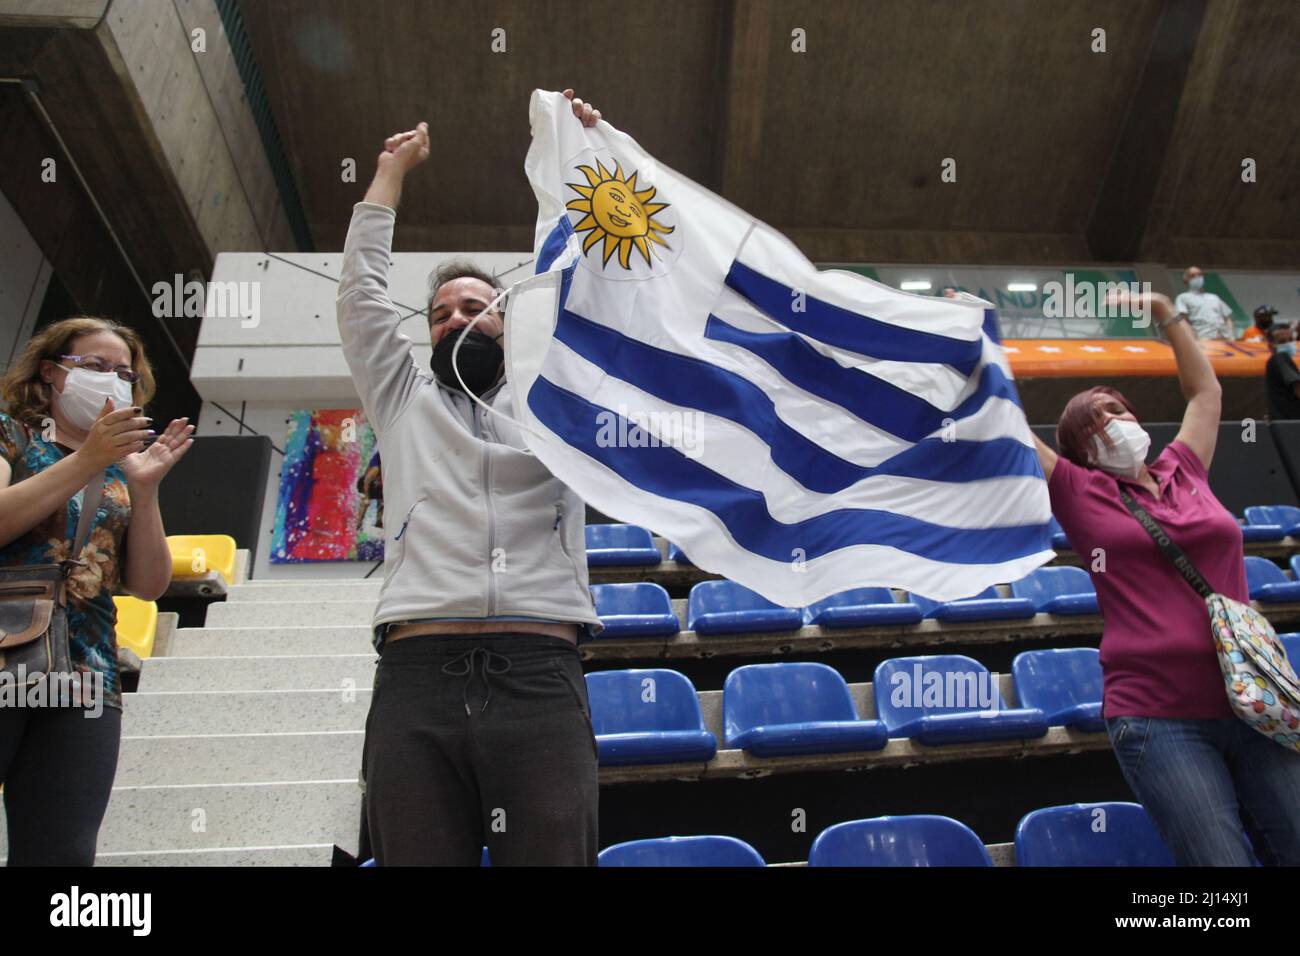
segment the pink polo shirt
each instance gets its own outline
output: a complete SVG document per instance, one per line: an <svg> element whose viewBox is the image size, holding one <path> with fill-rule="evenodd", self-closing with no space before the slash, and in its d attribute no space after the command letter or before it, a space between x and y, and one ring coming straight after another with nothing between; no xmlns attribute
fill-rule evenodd
<svg viewBox="0 0 1300 956"><path fill-rule="evenodd" d="M1104 681L1103 714L1109 718L1126 716L1191 719L1232 718L1211 635L1205 602L1181 576L1119 499L1120 484L1168 533L1217 593L1248 603L1241 527L1210 491L1207 472L1193 450L1173 440L1148 467L1160 490L1156 500L1136 482L1059 458L1048 483L1052 510L1093 579L1104 621L1100 655ZM1105 571L1095 570L1095 549L1104 549Z"/></svg>

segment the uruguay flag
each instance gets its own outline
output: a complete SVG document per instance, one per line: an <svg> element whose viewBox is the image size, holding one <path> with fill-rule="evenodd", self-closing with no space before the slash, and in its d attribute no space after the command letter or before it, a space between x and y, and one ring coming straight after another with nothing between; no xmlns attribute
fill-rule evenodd
<svg viewBox="0 0 1300 956"><path fill-rule="evenodd" d="M1048 492L988 302L910 295L845 271L820 272L782 235L657 161L607 122L584 129L559 93L534 91L529 107L533 138L525 168L540 205L535 245L537 275L513 287L506 306L506 359L515 412L538 459L585 500L608 515L649 528L677 543L696 565L739 582L780 605L803 606L852 587L893 586L943 601L972 595L995 583L1016 580L1051 559Z"/></svg>

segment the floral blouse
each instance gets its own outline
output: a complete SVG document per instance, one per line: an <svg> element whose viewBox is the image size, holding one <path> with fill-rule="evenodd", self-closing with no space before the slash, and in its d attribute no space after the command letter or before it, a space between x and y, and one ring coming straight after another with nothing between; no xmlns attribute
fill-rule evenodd
<svg viewBox="0 0 1300 956"><path fill-rule="evenodd" d="M70 655L74 669L84 673L97 672L103 676L104 705L121 709L121 692L117 665L116 610L112 597L119 584L119 566L123 558L130 513L130 500L126 477L118 464L106 470L101 500L81 556L86 565L75 570L67 582ZM0 566L31 564L57 564L68 556L80 516L83 491L78 491L74 498L17 539L0 548ZM43 440L41 433L0 411L0 456L10 464L12 485L53 465L71 452L60 445Z"/></svg>

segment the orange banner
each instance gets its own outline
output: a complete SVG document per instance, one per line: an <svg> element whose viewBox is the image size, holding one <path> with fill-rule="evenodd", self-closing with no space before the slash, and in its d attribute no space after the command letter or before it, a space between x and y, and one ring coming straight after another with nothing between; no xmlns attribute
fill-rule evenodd
<svg viewBox="0 0 1300 956"><path fill-rule="evenodd" d="M1166 343L1153 339L1022 339L1003 342L1015 376L1019 378L1141 376L1177 376L1177 368L1172 350ZM1199 344L1220 377L1258 377L1263 375L1269 354L1267 346L1261 343L1202 340Z"/></svg>

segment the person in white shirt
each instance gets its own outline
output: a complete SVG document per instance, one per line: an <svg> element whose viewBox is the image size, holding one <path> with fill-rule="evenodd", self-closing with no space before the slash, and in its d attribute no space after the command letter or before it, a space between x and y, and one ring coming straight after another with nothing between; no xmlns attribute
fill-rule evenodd
<svg viewBox="0 0 1300 956"><path fill-rule="evenodd" d="M1176 297L1175 306L1178 314L1186 317L1200 339L1234 339L1234 331L1231 308L1214 293L1204 291L1204 278L1201 268L1191 265L1182 275L1188 289Z"/></svg>

